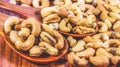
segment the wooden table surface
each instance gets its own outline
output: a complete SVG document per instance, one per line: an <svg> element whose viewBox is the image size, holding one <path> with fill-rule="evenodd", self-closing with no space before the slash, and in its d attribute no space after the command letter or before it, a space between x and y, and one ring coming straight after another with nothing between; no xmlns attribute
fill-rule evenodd
<svg viewBox="0 0 120 67"><path fill-rule="evenodd" d="M36 64L32 62L28 61L17 54L5 43L1 36L0 37L0 67L72 67L72 65L70 65L66 60L65 61L63 57L63 59L56 62L43 65L41 64Z"/></svg>

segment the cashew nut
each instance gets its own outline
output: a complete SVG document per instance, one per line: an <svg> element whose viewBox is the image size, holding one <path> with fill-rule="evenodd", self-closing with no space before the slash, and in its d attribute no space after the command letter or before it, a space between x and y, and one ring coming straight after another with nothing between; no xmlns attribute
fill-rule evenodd
<svg viewBox="0 0 120 67"><path fill-rule="evenodd" d="M91 48L87 48L86 50L79 52L76 53L77 56L81 58L89 58L89 57L94 55L95 53L95 49Z"/></svg>
<svg viewBox="0 0 120 67"><path fill-rule="evenodd" d="M104 48L99 48L98 50L97 48L96 55L97 56L105 56L109 58L113 57L113 55L112 54L107 52Z"/></svg>
<svg viewBox="0 0 120 67"><path fill-rule="evenodd" d="M18 32L18 35L23 38L26 37L28 37L30 34L30 29L28 28L21 28L21 31Z"/></svg>
<svg viewBox="0 0 120 67"><path fill-rule="evenodd" d="M20 50L25 51L29 50L34 44L35 40L35 36L33 35L31 35L27 38L28 39L23 42L19 40L15 42L15 44L16 48Z"/></svg>
<svg viewBox="0 0 120 67"><path fill-rule="evenodd" d="M42 31L40 35L41 39L46 42L52 45L54 45L56 42L55 38L51 36L51 35L46 32Z"/></svg>
<svg viewBox="0 0 120 67"><path fill-rule="evenodd" d="M58 32L55 30L53 32L56 39L57 39L57 43L55 44L55 48L57 48L59 50L63 48L64 46L64 39L62 35Z"/></svg>
<svg viewBox="0 0 120 67"><path fill-rule="evenodd" d="M70 50L73 52L77 52L81 51L85 49L84 47L86 43L82 40L79 40L77 44L75 45L77 46L72 47Z"/></svg>
<svg viewBox="0 0 120 67"><path fill-rule="evenodd" d="M109 39L109 38L108 34L104 33L98 33L100 34L96 34L92 36L94 39L102 39L102 41L110 40Z"/></svg>
<svg viewBox="0 0 120 67"><path fill-rule="evenodd" d="M43 18L44 18L49 15L54 13L58 13L58 7L56 6L54 7L47 7L42 9L40 13L42 17Z"/></svg>
<svg viewBox="0 0 120 67"><path fill-rule="evenodd" d="M43 47L47 49L45 50L48 54L53 55L57 55L58 54L58 50L49 44L45 42L40 42L39 45L41 47Z"/></svg>
<svg viewBox="0 0 120 67"><path fill-rule="evenodd" d="M13 30L10 32L10 40L13 41L11 42L15 44L15 42L21 40L19 41L23 41L23 39L22 38L18 36L18 32Z"/></svg>
<svg viewBox="0 0 120 67"><path fill-rule="evenodd" d="M112 25L112 23L107 19L103 22L109 27L107 28L111 29Z"/></svg>
<svg viewBox="0 0 120 67"><path fill-rule="evenodd" d="M112 63L116 65L120 60L120 56L113 56L111 59Z"/></svg>
<svg viewBox="0 0 120 67"><path fill-rule="evenodd" d="M33 46L29 51L29 55L32 56L33 56L37 57L41 55L43 51L42 48L42 47L37 46Z"/></svg>
<svg viewBox="0 0 120 67"><path fill-rule="evenodd" d="M32 3L33 6L37 8L42 8L50 6L49 0L33 0ZM40 7L40 3L41 1L41 5Z"/></svg>
<svg viewBox="0 0 120 67"><path fill-rule="evenodd" d="M54 0L54 5L59 6L64 5L64 2L60 0Z"/></svg>
<svg viewBox="0 0 120 67"><path fill-rule="evenodd" d="M99 39L95 39L90 36L87 36L82 39L86 42L94 43L99 42L103 42Z"/></svg>
<svg viewBox="0 0 120 67"><path fill-rule="evenodd" d="M108 31L108 27L105 23L101 22L98 22L98 25L102 27L99 29L99 32L107 32Z"/></svg>
<svg viewBox="0 0 120 67"><path fill-rule="evenodd" d="M120 21L117 21L113 26L113 30L115 30L120 27Z"/></svg>
<svg viewBox="0 0 120 67"><path fill-rule="evenodd" d="M58 14L51 14L49 15L43 19L43 23L55 23L60 21L60 16L59 18Z"/></svg>
<svg viewBox="0 0 120 67"><path fill-rule="evenodd" d="M68 19L66 18L67 19L62 19L59 25L59 29L64 32L70 32L72 28L71 24L70 24Z"/></svg>
<svg viewBox="0 0 120 67"><path fill-rule="evenodd" d="M48 33L53 36L54 35L53 31L54 31L50 26L46 24L42 24L42 26L43 30L47 32Z"/></svg>
<svg viewBox="0 0 120 67"><path fill-rule="evenodd" d="M28 25L32 26L32 30L31 33L35 36L39 36L39 34L41 30L41 28L39 22L33 18L29 18L25 20L21 23L22 28L23 27L27 27Z"/></svg>
<svg viewBox="0 0 120 67"><path fill-rule="evenodd" d="M13 26L20 23L20 19L14 16L13 16L9 18L5 21L4 26L5 33L9 34L12 29Z"/></svg>
<svg viewBox="0 0 120 67"><path fill-rule="evenodd" d="M85 0L85 3L90 3L94 0Z"/></svg>
<svg viewBox="0 0 120 67"><path fill-rule="evenodd" d="M114 55L120 56L120 48L118 47L119 48L111 47L105 50L107 50L107 51L112 53Z"/></svg>
<svg viewBox="0 0 120 67"><path fill-rule="evenodd" d="M106 43L103 44L108 44L110 46L119 46L120 45L120 41L117 39L110 39L104 42Z"/></svg>
<svg viewBox="0 0 120 67"><path fill-rule="evenodd" d="M96 56L92 57L92 56L89 58L91 63L95 65L95 66L106 67L109 65L109 58L105 56Z"/></svg>
<svg viewBox="0 0 120 67"><path fill-rule="evenodd" d="M73 29L74 34L75 33L82 34L86 34L95 32L95 29L86 27L87 26L75 26Z"/></svg>
<svg viewBox="0 0 120 67"><path fill-rule="evenodd" d="M85 58L81 58L81 60L77 55L76 56L74 52L70 52L68 55L67 60L68 58L68 62L74 65L85 66L89 63L88 62Z"/></svg>
<svg viewBox="0 0 120 67"><path fill-rule="evenodd" d="M118 38L119 40L120 36L120 33L119 32L109 31L105 33L109 35L109 37L115 38Z"/></svg>
<svg viewBox="0 0 120 67"><path fill-rule="evenodd" d="M67 39L70 46L70 47L74 47L77 43L76 38L75 40L72 36L68 36Z"/></svg>
<svg viewBox="0 0 120 67"><path fill-rule="evenodd" d="M117 20L120 20L120 14L118 13L109 12L110 17L111 17Z"/></svg>

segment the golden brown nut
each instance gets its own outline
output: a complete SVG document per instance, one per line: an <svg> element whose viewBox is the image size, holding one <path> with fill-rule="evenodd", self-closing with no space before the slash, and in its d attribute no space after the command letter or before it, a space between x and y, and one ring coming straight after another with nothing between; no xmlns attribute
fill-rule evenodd
<svg viewBox="0 0 120 67"><path fill-rule="evenodd" d="M68 62L74 65L85 66L89 63L88 62L85 58L81 58L81 60L77 55L76 56L74 52L70 52L68 55L67 60L68 58Z"/></svg>
<svg viewBox="0 0 120 67"><path fill-rule="evenodd" d="M81 58L89 58L89 57L94 55L95 53L95 49L91 48L87 48L86 50L79 52L76 53L77 56Z"/></svg>
<svg viewBox="0 0 120 67"><path fill-rule="evenodd" d="M95 66L106 67L109 65L109 58L108 58L105 56L96 56L92 57L92 56L89 58L91 63L95 65Z"/></svg>

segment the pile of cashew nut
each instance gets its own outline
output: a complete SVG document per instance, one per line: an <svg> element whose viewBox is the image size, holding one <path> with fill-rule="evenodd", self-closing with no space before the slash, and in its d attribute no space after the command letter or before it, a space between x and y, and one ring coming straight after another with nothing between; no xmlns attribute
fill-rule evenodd
<svg viewBox="0 0 120 67"><path fill-rule="evenodd" d="M42 24L42 29L40 23L36 20L33 18L27 18L26 20L20 21L20 19L14 16L12 16L6 20L4 24L4 30L7 35L9 35L10 40L18 50L25 52L29 52L29 55L32 56L38 57L42 55L44 53L46 53L50 55L58 55L59 51L63 48L64 48L64 41L63 37L60 33L55 30L54 30L47 25L46 24Z"/></svg>
<svg viewBox="0 0 120 67"><path fill-rule="evenodd" d="M31 7L40 8L49 7L50 5L50 4L49 0L10 0L9 2L12 4L19 5L27 7L33 6Z"/></svg>

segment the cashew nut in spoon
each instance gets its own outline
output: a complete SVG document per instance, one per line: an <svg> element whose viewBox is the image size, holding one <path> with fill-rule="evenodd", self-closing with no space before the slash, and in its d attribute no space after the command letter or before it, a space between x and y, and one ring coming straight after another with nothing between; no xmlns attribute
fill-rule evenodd
<svg viewBox="0 0 120 67"><path fill-rule="evenodd" d="M36 19L32 18L29 18L25 20L21 23L22 28L23 27L27 27L29 24L31 28L32 26L32 29L31 34L35 36L39 36L39 34L41 30L40 24Z"/></svg>
<svg viewBox="0 0 120 67"><path fill-rule="evenodd" d="M35 36L34 35L30 35L27 39L28 40L23 41L25 42L19 40L15 42L15 47L19 50L23 51L27 51L31 48L32 48L35 42Z"/></svg>
<svg viewBox="0 0 120 67"><path fill-rule="evenodd" d="M52 45L53 45L57 42L55 38L48 33L44 31L43 30L40 34L41 39L46 42Z"/></svg>
<svg viewBox="0 0 120 67"><path fill-rule="evenodd" d="M54 13L58 13L58 7L56 6L52 6L54 7L47 7L42 9L40 13L42 17L43 18L44 18L49 15Z"/></svg>
<svg viewBox="0 0 120 67"><path fill-rule="evenodd" d="M5 21L4 25L4 29L6 34L9 34L12 29L12 28L14 25L19 24L21 23L19 18L18 18L14 16L13 16L9 18Z"/></svg>
<svg viewBox="0 0 120 67"><path fill-rule="evenodd" d="M105 56L109 58L113 57L113 55L105 50L104 48L99 48L98 50L97 48L96 55L97 56Z"/></svg>
<svg viewBox="0 0 120 67"><path fill-rule="evenodd" d="M30 29L28 28L20 28L22 29L18 32L18 36L22 37L20 38L28 37L30 34Z"/></svg>
<svg viewBox="0 0 120 67"><path fill-rule="evenodd" d="M39 45L41 47L43 47L47 49L45 50L48 54L53 55L57 55L58 54L58 50L49 44L45 42L40 42Z"/></svg>
<svg viewBox="0 0 120 67"><path fill-rule="evenodd" d="M76 54L78 57L83 58L89 58L89 57L94 55L95 53L95 49L92 48L88 48L83 51L79 52L76 53Z"/></svg>
<svg viewBox="0 0 120 67"><path fill-rule="evenodd" d="M58 32L55 30L53 32L56 39L57 39L57 43L55 44L55 48L57 48L59 50L63 48L64 46L64 39L62 35Z"/></svg>
<svg viewBox="0 0 120 67"><path fill-rule="evenodd" d="M62 19L60 23L59 24L59 29L64 32L70 32L72 28L71 24L70 24L68 19L66 18L67 19Z"/></svg>
<svg viewBox="0 0 120 67"><path fill-rule="evenodd" d="M62 17L67 17L68 16L68 12L66 8L64 7L59 7L58 12L59 10L58 15Z"/></svg>
<svg viewBox="0 0 120 67"><path fill-rule="evenodd" d="M56 23L57 21L57 24L60 20L61 18L57 15L59 14L51 14L47 16L48 17L43 18L43 23Z"/></svg>
<svg viewBox="0 0 120 67"><path fill-rule="evenodd" d="M22 38L18 36L18 32L13 30L10 32L10 38L11 42L15 44L15 42L21 40L19 41L23 41L23 39Z"/></svg>
<svg viewBox="0 0 120 67"><path fill-rule="evenodd" d="M84 47L86 43L82 40L79 40L77 44L69 50L73 51L71 52L77 52L81 51L85 49Z"/></svg>
<svg viewBox="0 0 120 67"><path fill-rule="evenodd" d="M70 45L70 47L72 47L76 46L77 42L78 41L71 36L68 36L67 38L68 42Z"/></svg>
<svg viewBox="0 0 120 67"><path fill-rule="evenodd" d="M99 29L99 32L107 32L108 31L108 27L105 23L101 22L98 22L98 25L102 27Z"/></svg>
<svg viewBox="0 0 120 67"><path fill-rule="evenodd" d="M91 63L95 65L95 66L106 67L108 66L110 62L109 63L109 58L105 56L96 56L92 57L92 55L89 59Z"/></svg>
<svg viewBox="0 0 120 67"><path fill-rule="evenodd" d="M32 3L33 7L40 8L44 8L50 6L50 4L49 0L33 0ZM41 6L40 4L41 2Z"/></svg>
<svg viewBox="0 0 120 67"><path fill-rule="evenodd" d="M46 24L42 24L42 26L43 30L50 34L50 35L54 36L53 30L54 31L50 26Z"/></svg>
<svg viewBox="0 0 120 67"><path fill-rule="evenodd" d="M42 55L41 54L44 52L44 48L42 47L36 46L36 45L32 47L29 51L29 55L32 56L38 57Z"/></svg>
<svg viewBox="0 0 120 67"><path fill-rule="evenodd" d="M85 66L89 63L88 62L85 58L79 58L74 52L70 52L67 57L69 63L73 64L74 65Z"/></svg>

